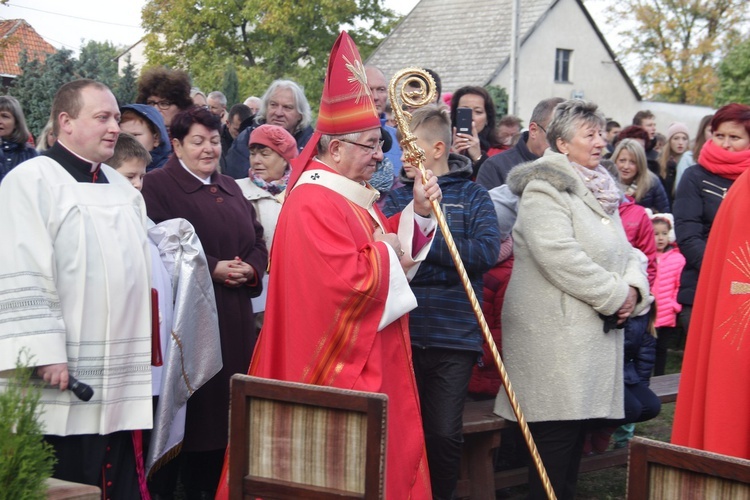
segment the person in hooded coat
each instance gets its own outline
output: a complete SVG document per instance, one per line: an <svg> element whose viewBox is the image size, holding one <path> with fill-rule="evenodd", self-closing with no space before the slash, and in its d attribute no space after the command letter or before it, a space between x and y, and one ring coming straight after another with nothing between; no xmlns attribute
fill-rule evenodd
<svg viewBox="0 0 750 500"><path fill-rule="evenodd" d="M121 119L120 126L121 130L134 136L146 149L150 153L152 160L147 167L147 172L163 166L168 159L172 151L169 135L160 112L155 107L142 104L129 104L121 107Z"/></svg>

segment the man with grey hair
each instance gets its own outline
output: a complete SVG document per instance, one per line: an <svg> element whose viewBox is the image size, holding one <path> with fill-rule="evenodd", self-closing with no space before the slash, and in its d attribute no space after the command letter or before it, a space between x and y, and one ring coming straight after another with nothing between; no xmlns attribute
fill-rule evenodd
<svg viewBox="0 0 750 500"><path fill-rule="evenodd" d="M314 132L311 126L312 114L310 106L301 87L291 80L275 80L268 88L261 100L261 106L254 123L238 135L226 155L226 168L223 173L237 179L246 178L250 167L248 142L251 132L260 125L265 124L277 125L286 129L295 139L300 152L304 147Z"/></svg>
<svg viewBox="0 0 750 500"><path fill-rule="evenodd" d="M213 91L208 94L207 99L207 105L210 112L221 119L222 123L226 123L226 116L227 98L222 92L218 91Z"/></svg>
<svg viewBox="0 0 750 500"><path fill-rule="evenodd" d="M260 109L261 103L261 99L255 96L249 96L244 102L245 105L249 107L253 115L257 115Z"/></svg>
<svg viewBox="0 0 750 500"><path fill-rule="evenodd" d="M401 159L402 151L396 136L396 129L385 124L386 120L385 111L386 105L388 101L388 82L383 72L375 66L367 65L365 69L368 85L370 89L375 107L383 128L392 136L392 145L389 151L383 155L390 160L394 168L394 173L397 177L402 165Z"/></svg>
<svg viewBox="0 0 750 500"><path fill-rule="evenodd" d="M520 164L536 160L541 156L549 145L547 141L546 130L551 121L554 109L559 104L565 100L561 98L549 98L541 101L534 107L529 125L528 130L522 133L521 137L514 147L506 151L491 157L485 161L479 171L477 178L478 183L489 189L505 184L507 176L514 167Z"/></svg>

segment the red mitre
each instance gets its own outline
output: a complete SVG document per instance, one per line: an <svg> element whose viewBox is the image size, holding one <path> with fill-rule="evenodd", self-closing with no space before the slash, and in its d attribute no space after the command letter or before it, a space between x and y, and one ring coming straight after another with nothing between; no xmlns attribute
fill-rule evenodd
<svg viewBox="0 0 750 500"><path fill-rule="evenodd" d="M346 31L342 31L331 50L315 132L299 156L291 162L292 172L287 187L288 192L293 188L302 173L307 167L311 158L316 154L320 135L341 135L379 128L381 125L367 81L364 66L355 43Z"/></svg>

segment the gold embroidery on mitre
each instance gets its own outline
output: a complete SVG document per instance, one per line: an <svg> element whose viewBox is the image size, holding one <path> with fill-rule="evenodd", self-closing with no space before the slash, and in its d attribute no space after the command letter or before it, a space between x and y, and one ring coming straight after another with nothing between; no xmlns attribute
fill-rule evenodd
<svg viewBox="0 0 750 500"><path fill-rule="evenodd" d="M355 87L356 96L355 103L359 104L360 99L366 95L371 96L370 88L367 81L365 69L360 60L350 61L346 56L342 56L345 62L345 67L349 70L350 75L346 80Z"/></svg>
<svg viewBox="0 0 750 500"><path fill-rule="evenodd" d="M723 341L729 339L730 345L737 343L737 351L741 348L742 343L745 333L749 331L750 327L750 296L724 321L718 327L719 332L724 329L727 330L722 337ZM740 247L735 251L731 252L726 262L734 267L742 274L750 280L750 243L745 242L744 247ZM750 282L733 281L730 282L729 291L730 295L750 295Z"/></svg>

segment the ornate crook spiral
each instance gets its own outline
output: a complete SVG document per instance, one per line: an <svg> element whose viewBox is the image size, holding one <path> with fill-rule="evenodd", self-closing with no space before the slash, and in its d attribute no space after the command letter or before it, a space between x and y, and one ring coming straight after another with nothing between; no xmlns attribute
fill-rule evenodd
<svg viewBox="0 0 750 500"><path fill-rule="evenodd" d="M423 171L422 165L425 159L424 151L416 145L416 138L411 132L409 125L411 118L411 113L403 109L403 105L414 109L434 102L436 95L436 85L431 75L421 68L407 68L401 70L394 75L389 84L389 99L391 103L395 122L401 136L400 142L406 162L418 166L419 170ZM399 81L401 81L399 90Z"/></svg>

